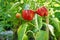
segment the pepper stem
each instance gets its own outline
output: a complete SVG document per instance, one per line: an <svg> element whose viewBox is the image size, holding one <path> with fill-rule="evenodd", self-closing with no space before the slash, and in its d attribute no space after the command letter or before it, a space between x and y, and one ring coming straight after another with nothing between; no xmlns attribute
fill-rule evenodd
<svg viewBox="0 0 60 40"><path fill-rule="evenodd" d="M46 27L46 31L48 35L49 36L49 30L48 26L49 22L49 16L50 15L46 16L46 25L47 23ZM48 36L48 40L49 40L49 38Z"/></svg>

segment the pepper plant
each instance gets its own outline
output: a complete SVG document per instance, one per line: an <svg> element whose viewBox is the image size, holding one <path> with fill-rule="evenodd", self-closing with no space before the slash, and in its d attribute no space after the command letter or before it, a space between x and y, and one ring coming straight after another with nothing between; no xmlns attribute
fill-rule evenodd
<svg viewBox="0 0 60 40"><path fill-rule="evenodd" d="M59 0L0 0L0 34L2 32L9 31L9 30L13 31L13 39L11 40L60 40L60 4Z"/></svg>

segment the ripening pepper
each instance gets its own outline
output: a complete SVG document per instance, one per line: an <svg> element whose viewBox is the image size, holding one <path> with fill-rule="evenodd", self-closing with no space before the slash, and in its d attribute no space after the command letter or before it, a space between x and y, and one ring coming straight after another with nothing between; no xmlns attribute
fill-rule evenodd
<svg viewBox="0 0 60 40"><path fill-rule="evenodd" d="M36 12L38 15L43 16L47 16L48 15L48 11L46 7L44 6L42 7L37 9Z"/></svg>
<svg viewBox="0 0 60 40"><path fill-rule="evenodd" d="M24 20L28 20L29 21L33 20L35 14L33 10L22 10L22 16Z"/></svg>
<svg viewBox="0 0 60 40"><path fill-rule="evenodd" d="M16 13L16 18L20 18L21 14L20 16L20 13Z"/></svg>

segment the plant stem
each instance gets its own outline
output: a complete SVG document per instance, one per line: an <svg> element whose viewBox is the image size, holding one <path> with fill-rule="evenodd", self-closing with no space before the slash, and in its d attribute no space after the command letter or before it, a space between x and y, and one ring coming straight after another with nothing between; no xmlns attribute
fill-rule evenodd
<svg viewBox="0 0 60 40"><path fill-rule="evenodd" d="M37 29L38 31L38 24L37 17L37 13L35 16L35 20L36 26L35 26Z"/></svg>
<svg viewBox="0 0 60 40"><path fill-rule="evenodd" d="M46 16L46 25L47 23L46 27L46 31L48 35L48 40L49 40L49 30L48 26L49 22L49 16Z"/></svg>
<svg viewBox="0 0 60 40"><path fill-rule="evenodd" d="M28 21L29 24L35 27L35 25L29 22Z"/></svg>

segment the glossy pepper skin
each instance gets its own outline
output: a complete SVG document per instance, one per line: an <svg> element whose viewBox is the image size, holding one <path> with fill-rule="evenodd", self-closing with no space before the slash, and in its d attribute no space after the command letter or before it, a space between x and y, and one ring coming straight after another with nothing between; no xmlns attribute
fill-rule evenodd
<svg viewBox="0 0 60 40"><path fill-rule="evenodd" d="M20 13L17 13L16 16L16 18L20 18Z"/></svg>
<svg viewBox="0 0 60 40"><path fill-rule="evenodd" d="M43 7L37 9L36 12L38 15L43 16L47 16L48 15L48 11L46 7L43 6Z"/></svg>
<svg viewBox="0 0 60 40"><path fill-rule="evenodd" d="M35 14L33 10L22 10L22 16L24 20L28 20L29 21L33 20Z"/></svg>

